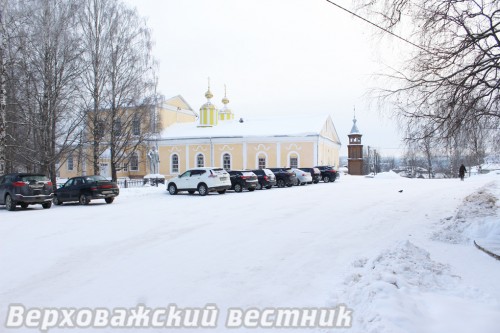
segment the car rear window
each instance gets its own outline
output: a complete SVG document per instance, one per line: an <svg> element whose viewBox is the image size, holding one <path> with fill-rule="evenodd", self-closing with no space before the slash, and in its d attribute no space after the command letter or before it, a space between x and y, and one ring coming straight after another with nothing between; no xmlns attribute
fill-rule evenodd
<svg viewBox="0 0 500 333"><path fill-rule="evenodd" d="M25 175L20 177L20 180L24 182L30 183L31 182L37 182L42 181L44 182L49 181L48 177L41 175Z"/></svg>
<svg viewBox="0 0 500 333"><path fill-rule="evenodd" d="M252 176L256 175L252 172L248 171L249 172L242 172L242 175L245 176Z"/></svg>
<svg viewBox="0 0 500 333"><path fill-rule="evenodd" d="M274 174L271 170L266 169L265 168L264 173L269 176L275 175Z"/></svg>
<svg viewBox="0 0 500 333"><path fill-rule="evenodd" d="M91 176L85 177L85 180L89 182L105 182L109 181L104 177L99 175L94 175L96 176Z"/></svg>
<svg viewBox="0 0 500 333"><path fill-rule="evenodd" d="M215 168L217 169L213 169L210 171L214 174L218 175L222 175L227 173L224 169L220 168Z"/></svg>

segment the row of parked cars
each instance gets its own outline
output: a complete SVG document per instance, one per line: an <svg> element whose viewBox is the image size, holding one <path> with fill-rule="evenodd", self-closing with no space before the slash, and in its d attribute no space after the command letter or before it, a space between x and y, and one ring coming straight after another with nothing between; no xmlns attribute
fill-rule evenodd
<svg viewBox="0 0 500 333"><path fill-rule="evenodd" d="M116 183L110 181L104 177L99 175L91 176L81 176L72 178L59 188L54 191L52 183L44 174L16 173L0 176L0 205L5 205L6 209L13 212L19 206L24 209L31 205L39 204L45 209L51 208L52 204L61 205L65 202L78 202L83 205L88 205L92 200L99 199L104 199L106 203L111 204L115 197L119 195L119 189Z"/></svg>
<svg viewBox="0 0 500 333"><path fill-rule="evenodd" d="M221 168L203 167L190 169L176 177L170 179L167 183L167 190L172 196L181 191L186 191L191 194L198 192L200 196L204 196L211 192L217 192L222 195L228 190L234 190L235 192L260 190L264 188L271 189L274 185L281 188L296 185L315 184L321 181L327 183L335 181L339 174L332 166L318 166L311 168L275 168L252 170L233 170L227 171Z"/></svg>
<svg viewBox="0 0 500 333"><path fill-rule="evenodd" d="M317 183L322 180L327 183L335 181L338 175L335 169L329 166L317 166L319 167L298 169L288 168L276 168L253 170L235 170L227 171L221 168L193 168L176 177L169 180L167 184L167 191L173 195L181 191L186 191L191 194L197 192L202 196L214 191L223 194L230 189L236 192L260 190L264 188L270 189L274 186L281 187L290 187L294 185L304 185L308 183ZM45 209L51 208L52 204L61 205L65 202L77 202L83 205L88 205L92 200L103 199L110 205L119 194L119 188L115 182L110 181L104 177L99 175L74 177L66 181L61 187L54 190L52 182L43 174L21 173L14 173L0 176L0 205L5 205L7 210L14 211L19 206L24 209L31 205L41 205Z"/></svg>

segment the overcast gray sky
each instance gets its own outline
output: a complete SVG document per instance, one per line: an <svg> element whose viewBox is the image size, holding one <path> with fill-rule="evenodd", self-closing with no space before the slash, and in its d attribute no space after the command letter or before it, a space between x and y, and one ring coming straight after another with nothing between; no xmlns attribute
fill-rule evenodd
<svg viewBox="0 0 500 333"><path fill-rule="evenodd" d="M374 28L342 11L323 0L126 0L147 20L155 41L154 54L159 61L159 91L167 97L182 95L196 111L206 101L204 94L207 89L207 78L210 77L214 103L221 108L225 83L230 106L237 117L267 114L327 113L331 114L343 145L341 155L347 155L347 134L351 130L354 105L364 144L380 148L385 156L397 152L393 149L400 146L400 135L392 120L380 116L377 107L367 94L368 90L377 84L372 76L386 66L395 66L393 54L406 47L394 39L382 43ZM338 0L339 5L349 6L352 1Z"/></svg>

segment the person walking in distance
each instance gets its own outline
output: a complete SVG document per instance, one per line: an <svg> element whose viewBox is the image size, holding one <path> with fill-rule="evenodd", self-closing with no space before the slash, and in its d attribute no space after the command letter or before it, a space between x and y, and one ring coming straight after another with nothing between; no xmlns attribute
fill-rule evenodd
<svg viewBox="0 0 500 333"><path fill-rule="evenodd" d="M462 181L463 181L465 176L466 170L466 169L464 165L465 164L462 164L459 169L459 176Z"/></svg>

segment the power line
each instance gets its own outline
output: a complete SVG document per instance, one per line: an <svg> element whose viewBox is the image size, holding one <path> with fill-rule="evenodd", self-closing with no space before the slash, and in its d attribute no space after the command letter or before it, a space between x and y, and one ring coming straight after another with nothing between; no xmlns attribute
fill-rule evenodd
<svg viewBox="0 0 500 333"><path fill-rule="evenodd" d="M390 34L395 37L420 49L428 53L430 53L430 51L396 34L385 28L384 28L377 24L341 6L337 4L330 0L325 0L329 3L341 9L358 18L368 23L385 32Z"/></svg>

